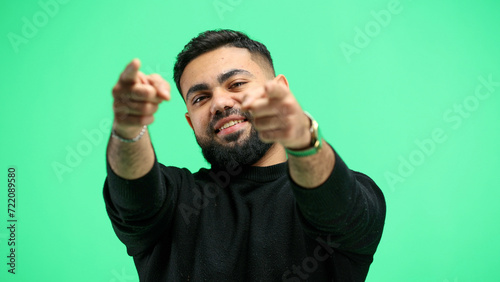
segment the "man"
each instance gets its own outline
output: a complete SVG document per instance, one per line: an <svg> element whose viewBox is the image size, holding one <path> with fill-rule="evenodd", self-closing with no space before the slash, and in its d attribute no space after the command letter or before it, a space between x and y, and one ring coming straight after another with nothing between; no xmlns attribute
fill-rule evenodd
<svg viewBox="0 0 500 282"><path fill-rule="evenodd" d="M123 72L113 90L115 118L107 152L108 174L104 188L106 207L117 236L127 247L128 254L133 257L141 281L364 281L381 237L385 216L385 202L381 191L371 179L364 174L348 169L340 157L322 137L316 121L300 107L290 90L285 75L275 75L271 56L265 46L242 33L229 30L206 31L190 41L178 56L174 69L174 81L187 106L186 119L193 131L204 156L211 165L211 169L201 169L196 173L158 163L146 126L152 123L159 103L170 98L170 85L158 75L145 75L139 71L140 62L134 59ZM191 148L172 148L172 150L187 150Z"/></svg>

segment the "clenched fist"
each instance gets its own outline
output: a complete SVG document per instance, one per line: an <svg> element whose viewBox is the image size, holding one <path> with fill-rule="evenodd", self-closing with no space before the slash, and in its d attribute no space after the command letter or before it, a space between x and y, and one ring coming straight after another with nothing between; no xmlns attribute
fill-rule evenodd
<svg viewBox="0 0 500 282"><path fill-rule="evenodd" d="M114 129L122 138L133 138L140 132L143 126L151 124L154 120L153 114L157 111L159 103L165 100L170 100L170 84L157 74L146 75L139 71L140 63L139 59L133 59L127 66L120 76L118 81L112 90L114 100L113 104L114 116Z"/></svg>

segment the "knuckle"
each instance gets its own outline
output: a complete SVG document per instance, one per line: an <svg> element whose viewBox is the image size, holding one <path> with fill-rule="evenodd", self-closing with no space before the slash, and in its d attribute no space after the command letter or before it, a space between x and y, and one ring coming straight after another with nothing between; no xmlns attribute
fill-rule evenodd
<svg viewBox="0 0 500 282"><path fill-rule="evenodd" d="M154 91L150 85L144 85L140 87L139 86L132 89L132 91L133 95L134 95L141 98L146 99L152 96L154 96Z"/></svg>
<svg viewBox="0 0 500 282"><path fill-rule="evenodd" d="M115 98L114 103L116 103L118 105L126 105L130 104L130 98L125 95L121 95L116 97Z"/></svg>
<svg viewBox="0 0 500 282"><path fill-rule="evenodd" d="M256 127L260 127L262 124L262 118L257 117L255 118L254 119L254 126Z"/></svg>
<svg viewBox="0 0 500 282"><path fill-rule="evenodd" d="M112 93L114 97L119 96L117 95L121 94L122 88L119 84L115 84L117 85L114 85L112 89Z"/></svg>
<svg viewBox="0 0 500 282"><path fill-rule="evenodd" d="M151 85L145 85L144 89L144 93L146 97L151 98L149 97L154 97L156 94L156 89Z"/></svg>
<svg viewBox="0 0 500 282"><path fill-rule="evenodd" d="M120 123L123 124L130 124L130 116L128 114L120 113L115 113L115 120Z"/></svg>
<svg viewBox="0 0 500 282"><path fill-rule="evenodd" d="M113 103L113 108L115 112L128 112L128 107L126 105L119 103Z"/></svg>
<svg viewBox="0 0 500 282"><path fill-rule="evenodd" d="M281 108L280 109L284 115L287 115L292 111L293 107L293 103L290 101L284 101Z"/></svg>
<svg viewBox="0 0 500 282"><path fill-rule="evenodd" d="M156 112L158 109L158 105L154 104L150 104L148 110L148 112L152 114Z"/></svg>
<svg viewBox="0 0 500 282"><path fill-rule="evenodd" d="M140 116L138 119L140 124L149 124L153 122L154 121L154 117L152 116Z"/></svg>
<svg viewBox="0 0 500 282"><path fill-rule="evenodd" d="M276 133L274 130L270 130L266 131L266 137L267 139L271 139L275 137Z"/></svg>
<svg viewBox="0 0 500 282"><path fill-rule="evenodd" d="M281 128L287 130L288 130L290 125L287 119L288 118L281 117L281 116L277 119L276 123L277 121L279 128Z"/></svg>
<svg viewBox="0 0 500 282"><path fill-rule="evenodd" d="M139 106L139 111L144 114L149 114L147 113L153 112L153 105L149 103L141 103Z"/></svg>
<svg viewBox="0 0 500 282"><path fill-rule="evenodd" d="M135 106L137 107L135 107L137 111L141 113L145 113L147 110L147 104L143 103L139 103L139 104Z"/></svg>
<svg viewBox="0 0 500 282"><path fill-rule="evenodd" d="M124 108L125 107L118 105L114 104L113 107L113 111L116 113L120 113L124 111L123 107Z"/></svg>
<svg viewBox="0 0 500 282"><path fill-rule="evenodd" d="M285 139L291 139L293 136L292 132L293 133L291 130L285 130L283 136Z"/></svg>
<svg viewBox="0 0 500 282"><path fill-rule="evenodd" d="M143 85L137 85L131 88L131 93L138 96L143 96L143 93L145 89L145 88L141 86Z"/></svg>
<svg viewBox="0 0 500 282"><path fill-rule="evenodd" d="M266 132L261 131L260 133L259 131L259 138L262 139L266 139L267 137Z"/></svg>
<svg viewBox="0 0 500 282"><path fill-rule="evenodd" d="M161 75L160 75L157 73L153 73L149 75L150 78L154 80L158 80L158 81L162 79Z"/></svg>

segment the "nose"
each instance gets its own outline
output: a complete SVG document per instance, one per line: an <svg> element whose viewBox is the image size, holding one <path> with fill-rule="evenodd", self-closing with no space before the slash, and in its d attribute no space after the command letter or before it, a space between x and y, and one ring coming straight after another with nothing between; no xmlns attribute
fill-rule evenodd
<svg viewBox="0 0 500 282"><path fill-rule="evenodd" d="M223 112L228 109L233 108L235 104L235 101L231 94L219 88L216 88L212 94L212 98L210 111L212 115Z"/></svg>

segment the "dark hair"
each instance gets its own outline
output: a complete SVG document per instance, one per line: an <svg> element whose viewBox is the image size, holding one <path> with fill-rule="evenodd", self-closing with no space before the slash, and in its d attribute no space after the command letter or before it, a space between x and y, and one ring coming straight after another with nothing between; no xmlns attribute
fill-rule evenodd
<svg viewBox="0 0 500 282"><path fill-rule="evenodd" d="M251 55L259 55L267 60L274 74L274 68L271 56L266 46L259 42L252 40L245 33L227 29L218 29L216 30L209 30L201 33L196 37L191 39L189 43L185 45L184 49L177 55L176 62L174 66L174 80L178 90L182 97L182 94L180 84L180 79L185 68L192 60L203 54L222 47L233 47L244 48L250 51Z"/></svg>

